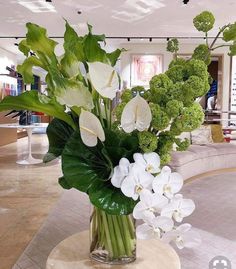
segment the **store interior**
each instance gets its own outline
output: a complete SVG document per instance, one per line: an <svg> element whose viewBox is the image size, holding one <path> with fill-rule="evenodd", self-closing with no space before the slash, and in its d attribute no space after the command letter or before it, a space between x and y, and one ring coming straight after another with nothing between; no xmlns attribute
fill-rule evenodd
<svg viewBox="0 0 236 269"><path fill-rule="evenodd" d="M206 37L195 30L192 21L195 16L205 10L212 12L216 20L214 29L209 32L209 42L213 40L221 26L236 22L236 1L194 0L185 1L179 0L124 0L120 1L102 0L60 1L28 0L0 1L0 103L7 96L18 96L29 91L35 91L48 97L47 72L39 67L32 67L33 80L31 84L25 82L17 67L23 63L27 57L18 49L27 32L26 23L31 22L46 28L49 37L58 43L55 50L56 55L63 57L64 51L63 44L66 19L78 34L83 36L88 33L87 24L92 25L94 35L106 34L106 42L100 42L102 48L111 53L118 48L123 50L114 68L120 77L120 82L113 105L121 103L120 98L124 90L139 86L144 87L144 91L149 90L149 82L153 76L166 72L173 59L173 54L166 50L167 42L174 37L179 39L179 49L177 56L187 61L192 57L194 49L199 45L205 43ZM52 162L44 163L43 158L48 151L49 143L47 135L47 127L55 117L41 111L27 110L23 108L0 111L0 269L59 269L47 262L50 253L62 240L74 234L88 229L91 207L87 196L74 189L65 190L58 183L58 178L62 177L61 158L56 158ZM236 56L229 55L229 50L221 36L216 44L219 48L212 52L208 72L212 78L208 91L196 100L201 106L204 114L202 125L205 131L211 129L211 140L203 136L186 154L182 159L174 153L173 158L177 165L169 164L184 176L185 184L182 193L188 197L192 195L196 201L196 214L188 218L197 228L204 239L202 245L196 251L186 250L177 253L180 258L182 269L198 269L207 268L214 257L223 256L232 267L236 266L236 235L235 231L236 211L236 201L234 196L236 168ZM90 267L85 262L84 267L72 267L70 268L113 268L103 265ZM60 268L69 268L69 253L66 257ZM189 136L190 141L194 137L202 134L194 133ZM36 55L30 51L32 58ZM208 267L214 269L224 267ZM142 268L139 263L136 268Z"/></svg>

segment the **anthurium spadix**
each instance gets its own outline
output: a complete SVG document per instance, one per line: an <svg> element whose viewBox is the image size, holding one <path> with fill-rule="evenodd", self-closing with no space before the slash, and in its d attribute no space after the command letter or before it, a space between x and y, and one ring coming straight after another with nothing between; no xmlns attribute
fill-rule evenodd
<svg viewBox="0 0 236 269"><path fill-rule="evenodd" d="M97 92L103 97L111 99L111 100L115 98L116 94L116 92L119 88L119 81L117 73L110 65L99 62L94 62L90 63L87 63L89 67L89 77L92 84L92 85Z"/></svg>
<svg viewBox="0 0 236 269"><path fill-rule="evenodd" d="M129 101L124 108L121 118L121 125L123 129L126 133L130 133L136 129L139 131L143 131L149 128L152 118L152 116L150 108L146 100L143 98L138 94L134 98Z"/></svg>
<svg viewBox="0 0 236 269"><path fill-rule="evenodd" d="M67 105L65 106L71 107L76 106L85 108L90 110L94 108L92 96L87 87L84 86L83 83L79 82L66 81L64 88L59 90L56 97L57 101L62 105Z"/></svg>
<svg viewBox="0 0 236 269"><path fill-rule="evenodd" d="M97 145L98 139L103 142L104 140L105 142L105 134L101 124L99 120L93 113L86 111L82 109L79 120L79 123L81 138L84 144L90 147L93 147Z"/></svg>

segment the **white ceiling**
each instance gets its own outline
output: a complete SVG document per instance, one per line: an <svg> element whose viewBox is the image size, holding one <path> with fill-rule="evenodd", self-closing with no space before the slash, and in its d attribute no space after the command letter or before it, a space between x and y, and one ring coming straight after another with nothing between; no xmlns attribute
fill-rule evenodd
<svg viewBox="0 0 236 269"><path fill-rule="evenodd" d="M51 0L57 12L55 13L34 13L18 3L19 0L0 0L0 36L24 36L26 32L25 23L30 21L46 27L48 30L49 35L58 36L62 36L64 31L64 22L63 18L67 19L69 23L75 26L77 31L81 33L85 33L87 22L94 26L94 32L99 33L104 33L108 36L199 36L200 34L194 28L192 22L193 17L204 10L210 10L215 14L216 22L215 33L220 26L227 23L236 21L236 0L190 0L188 5L183 5L182 0L86 0ZM0 39L0 46L15 53L18 49L14 46L15 40L4 40ZM29 2L38 1L45 1L43 0L24 0ZM78 9L82 11L81 15L77 14ZM124 39L120 42L124 43Z"/></svg>

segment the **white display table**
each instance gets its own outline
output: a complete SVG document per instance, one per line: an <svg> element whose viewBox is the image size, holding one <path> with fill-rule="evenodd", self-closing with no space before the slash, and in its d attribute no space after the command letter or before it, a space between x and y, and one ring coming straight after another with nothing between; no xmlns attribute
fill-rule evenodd
<svg viewBox="0 0 236 269"><path fill-rule="evenodd" d="M37 159L33 158L31 149L31 145L32 131L34 128L47 127L48 125L48 123L38 123L36 124L28 125L10 124L0 124L0 128L17 128L26 129L28 137L28 155L26 159L22 160L19 160L15 163L23 165L28 165L42 163L42 159Z"/></svg>
<svg viewBox="0 0 236 269"><path fill-rule="evenodd" d="M104 268L117 269L181 269L179 257L171 246L165 244L158 240L143 240L137 241L137 258L135 262L124 265L111 265L100 263L90 260L89 255L89 237L88 230L80 233L73 235L64 240L55 247L50 254L47 261L46 268L47 269L106 269Z"/></svg>

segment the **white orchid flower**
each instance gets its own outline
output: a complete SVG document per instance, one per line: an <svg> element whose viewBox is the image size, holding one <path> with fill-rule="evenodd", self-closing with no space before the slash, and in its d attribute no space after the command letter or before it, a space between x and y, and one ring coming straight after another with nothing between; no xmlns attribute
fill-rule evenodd
<svg viewBox="0 0 236 269"><path fill-rule="evenodd" d="M130 133L136 129L139 131L143 131L149 128L152 118L150 107L145 99L139 96L139 92L136 96L127 103L123 110L121 118L121 125L123 129L126 133Z"/></svg>
<svg viewBox="0 0 236 269"><path fill-rule="evenodd" d="M133 213L134 218L137 219L151 220L151 219L155 218L155 212L160 213L160 212L168 203L168 199L162 195L156 193L152 193L151 191L145 189L141 191L140 196L140 200L134 208Z"/></svg>
<svg viewBox="0 0 236 269"><path fill-rule="evenodd" d="M98 139L103 142L104 140L105 142L105 134L101 124L99 120L95 115L90 112L86 111L82 109L79 119L79 123L81 138L84 144L90 147L93 147L97 145Z"/></svg>
<svg viewBox="0 0 236 269"><path fill-rule="evenodd" d="M153 189L155 193L164 194L166 197L171 198L172 198L175 193L179 192L183 185L183 180L182 176L178 173L174 172L175 173L171 173L171 169L167 166L164 166L161 171L161 173L156 176L153 182Z"/></svg>
<svg viewBox="0 0 236 269"><path fill-rule="evenodd" d="M158 154L154 152L150 152L152 153L145 153L143 154L139 153L135 153L133 156L135 163L141 166L148 172L152 174L156 174L156 173L160 172L160 158Z"/></svg>
<svg viewBox="0 0 236 269"><path fill-rule="evenodd" d="M191 225L186 223L179 226L171 231L164 234L162 238L163 241L167 243L174 241L179 249L188 248L194 248L200 245L202 241L201 238L200 234L195 231L193 231L191 230L192 226Z"/></svg>
<svg viewBox="0 0 236 269"><path fill-rule="evenodd" d="M142 190L145 189L151 190L152 188L152 183L154 179L154 176L147 172L137 165L133 164L130 169L128 176L124 179L121 185L121 190L125 196L130 197L134 200L137 200Z"/></svg>
<svg viewBox="0 0 236 269"><path fill-rule="evenodd" d="M62 105L65 105L69 107L77 106L79 107L83 107L87 109L93 109L94 106L92 96L88 89L82 83L78 82L79 83L67 83L66 88L66 89L61 90L61 93L56 96L57 101Z"/></svg>
<svg viewBox="0 0 236 269"><path fill-rule="evenodd" d="M195 205L193 201L190 199L183 199L183 196L180 194L176 194L169 204L164 207L161 212L161 215L164 216L171 218L173 217L177 222L182 222L183 218L188 216L192 214L195 209Z"/></svg>
<svg viewBox="0 0 236 269"><path fill-rule="evenodd" d="M121 158L119 162L119 165L114 168L113 174L111 180L112 185L118 188L120 188L122 183L126 176L128 176L131 164L130 164L129 160L125 158Z"/></svg>
<svg viewBox="0 0 236 269"><path fill-rule="evenodd" d="M166 232L170 231L173 229L174 223L172 219L166 217L160 216L153 218L149 223L145 223L138 226L137 225L136 232L137 238L142 239L152 239L156 238L159 239L161 238L163 233Z"/></svg>
<svg viewBox="0 0 236 269"><path fill-rule="evenodd" d="M93 62L91 63L87 63L89 67L89 74L90 80L93 86L98 93L102 96L111 99L111 100L115 98L116 94L116 92L119 88L119 81L117 73L110 65L99 62Z"/></svg>

